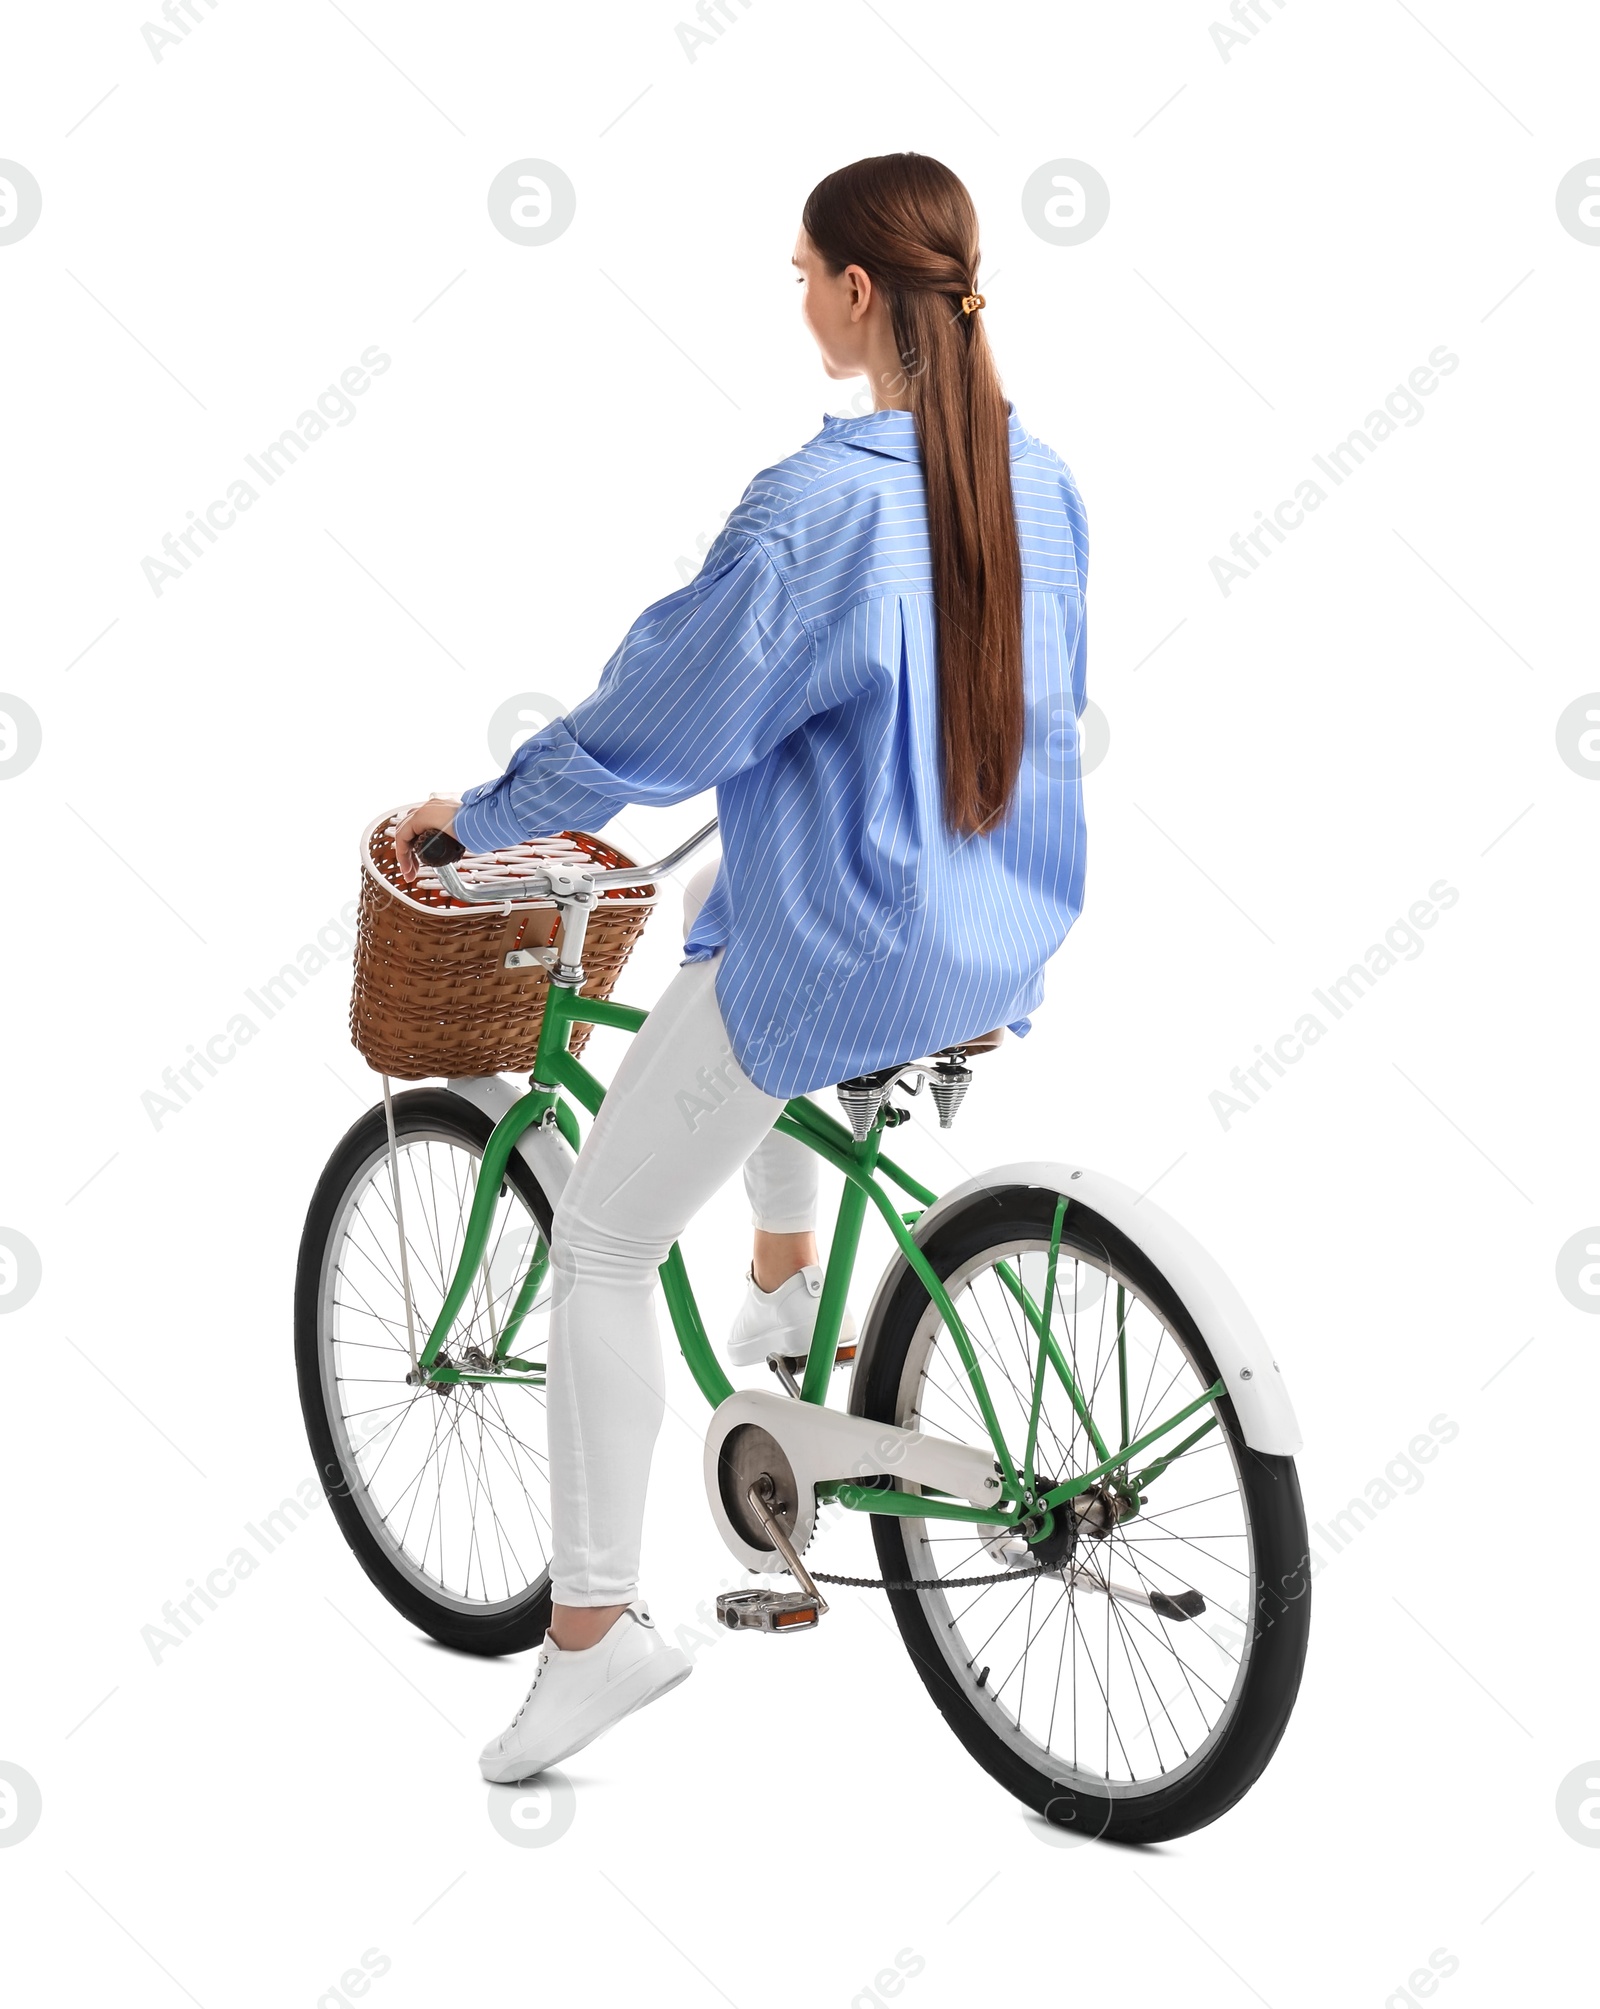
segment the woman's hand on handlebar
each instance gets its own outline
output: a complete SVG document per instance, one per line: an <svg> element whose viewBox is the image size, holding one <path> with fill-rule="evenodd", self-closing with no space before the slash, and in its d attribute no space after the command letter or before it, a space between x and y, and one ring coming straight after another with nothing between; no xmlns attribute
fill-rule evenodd
<svg viewBox="0 0 1600 2009"><path fill-rule="evenodd" d="M461 805L458 799L434 797L412 810L398 826L395 837L396 858L403 879L407 884L415 880L419 870L414 848L432 832L441 830L454 834L453 818Z"/></svg>

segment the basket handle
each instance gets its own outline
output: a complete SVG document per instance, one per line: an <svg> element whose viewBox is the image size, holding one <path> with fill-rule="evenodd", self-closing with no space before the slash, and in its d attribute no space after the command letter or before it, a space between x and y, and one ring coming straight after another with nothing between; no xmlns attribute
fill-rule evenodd
<svg viewBox="0 0 1600 2009"><path fill-rule="evenodd" d="M439 831L417 847L417 858L435 868L442 888L451 899L470 904L496 904L565 897L575 893L618 885L638 885L665 877L701 848L719 828L716 817L662 859L647 864L590 871L580 868L560 868L555 872L531 873L513 880L466 882L453 867L464 851L457 840ZM448 861L429 854L441 838L454 849L454 857Z"/></svg>

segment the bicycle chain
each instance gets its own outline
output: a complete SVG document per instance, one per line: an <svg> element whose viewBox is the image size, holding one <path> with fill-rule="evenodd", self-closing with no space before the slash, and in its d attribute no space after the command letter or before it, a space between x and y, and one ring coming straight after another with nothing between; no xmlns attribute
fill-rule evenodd
<svg viewBox="0 0 1600 2009"><path fill-rule="evenodd" d="M1050 1569L1031 1567L995 1573L983 1576L946 1579L883 1580L854 1577L818 1571L808 1571L815 1581L847 1587L894 1590L944 1589L983 1586L1025 1578L1038 1579L1061 1574L1060 1568Z"/></svg>

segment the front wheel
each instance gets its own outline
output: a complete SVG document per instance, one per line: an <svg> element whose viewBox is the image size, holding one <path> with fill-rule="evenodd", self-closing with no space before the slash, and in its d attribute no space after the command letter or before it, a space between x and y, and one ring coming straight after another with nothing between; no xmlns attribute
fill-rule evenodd
<svg viewBox="0 0 1600 2009"><path fill-rule="evenodd" d="M403 1278L409 1277L416 1348L424 1347L455 1270L491 1121L448 1090L426 1088L394 1096L399 1214L404 1223L404 1262L383 1110L375 1107L346 1133L320 1179L304 1227L296 1281L295 1338L301 1407L320 1478L342 1531L370 1579L392 1604L442 1643L481 1654L515 1653L540 1641L550 1618L550 1483L543 1389L533 1383L545 1359L549 1295L540 1285L551 1223L550 1203L523 1159L514 1151L502 1182L480 1271L447 1339L443 1361L482 1380L418 1386L413 1382ZM493 1379L495 1361L507 1354L535 1364L535 1377Z"/></svg>
<svg viewBox="0 0 1600 2009"><path fill-rule="evenodd" d="M1262 1774L1283 1732L1298 1690L1310 1626L1307 1529L1293 1460L1250 1451L1225 1393L1113 1471L1034 1548L952 1520L872 1518L884 1579L935 1587L890 1590L893 1612L925 1686L968 1752L1018 1799L1084 1838L1155 1843L1202 1827L1230 1808ZM1049 1329L1079 1391L1081 1410L1052 1364L1046 1364L1034 1472L1049 1485L1090 1470L1204 1394L1217 1380L1217 1368L1193 1319L1156 1267L1110 1223L1073 1201L1063 1215L1053 1297L1047 1292L1057 1193L1021 1186L978 1193L939 1222L924 1248L974 1345L1007 1445L1020 1460L1027 1437L1040 1335L1029 1314L1051 1302ZM865 1365L867 1416L971 1443L985 1440L970 1381L934 1303L909 1268L892 1295ZM996 1577L995 1582L945 1590L942 1579Z"/></svg>

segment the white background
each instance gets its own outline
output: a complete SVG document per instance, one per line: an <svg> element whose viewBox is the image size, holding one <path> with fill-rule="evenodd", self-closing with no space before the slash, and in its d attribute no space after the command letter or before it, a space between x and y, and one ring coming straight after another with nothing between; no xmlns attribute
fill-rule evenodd
<svg viewBox="0 0 1600 2009"><path fill-rule="evenodd" d="M909 1947L912 2004L1106 1998L1378 2007L1444 1947L1450 2009L1567 1994L1600 1860L1557 1823L1556 1788L1595 1755L1591 1435L1599 1328L1557 1290L1556 1252L1600 1215L1593 1154L1594 786L1557 757L1556 718L1600 682L1591 633L1597 250L1560 227L1556 184L1600 149L1593 90L1600 26L1581 9L1290 0L1223 62L1202 3L1130 8L754 1L690 62L673 0L568 8L222 0L156 63L134 8L85 3L8 22L0 144L43 188L39 226L0 252L5 402L5 688L41 717L41 756L0 790L10 880L2 1224L41 1250L42 1288L2 1323L5 1640L0 1755L39 1782L44 1818L1 1862L7 1977L19 1999L310 2006L372 1947L389 1957L377 2004L579 1999L850 2005ZM756 470L793 450L859 389L822 378L786 264L805 191L846 159L905 146L937 155L967 179L982 215L988 327L1019 414L1074 467L1092 524L1090 685L1111 749L1088 781L1089 893L1031 1037L986 1062L956 1129L906 1148L933 1184L1012 1157L1067 1157L1147 1188L1218 1254L1270 1335L1302 1413L1307 1512L1324 1523L1440 1414L1460 1435L1319 1574L1305 1689L1276 1761L1234 1813L1160 1850L1056 1849L945 1730L873 1596L847 1592L816 1635L706 1643L691 1683L569 1764L576 1818L556 1845L516 1850L489 1823L474 1754L520 1699L527 1668L448 1655L381 1602L321 1511L159 1666L140 1633L310 1472L291 1366L290 1291L300 1220L320 1165L375 1088L345 1034L348 964L340 960L159 1129L140 1101L355 893L358 829L389 804L489 777L488 718L522 690L579 698L638 609L673 588ZM644 1581L669 1628L730 1575L699 1490L700 1397L676 1363L654 1474ZM372 343L393 359L356 409L158 598L140 567ZM1208 1099L1441 877L1459 903L1258 1105L1223 1128ZM1226 597L1208 566L1441 343L1461 360L1403 429ZM576 222L542 249L510 244L487 219L491 177L528 155L560 163L577 189ZM1092 162L1111 186L1110 222L1075 249L1044 242L1021 213L1026 177L1061 156ZM714 1333L734 1306L744 1206L734 1188L692 1230L686 1250ZM625 818L612 834L641 855L696 827L706 803ZM676 960L670 899L623 986L648 1003ZM820 1561L867 1566L865 1528L851 1526Z"/></svg>

